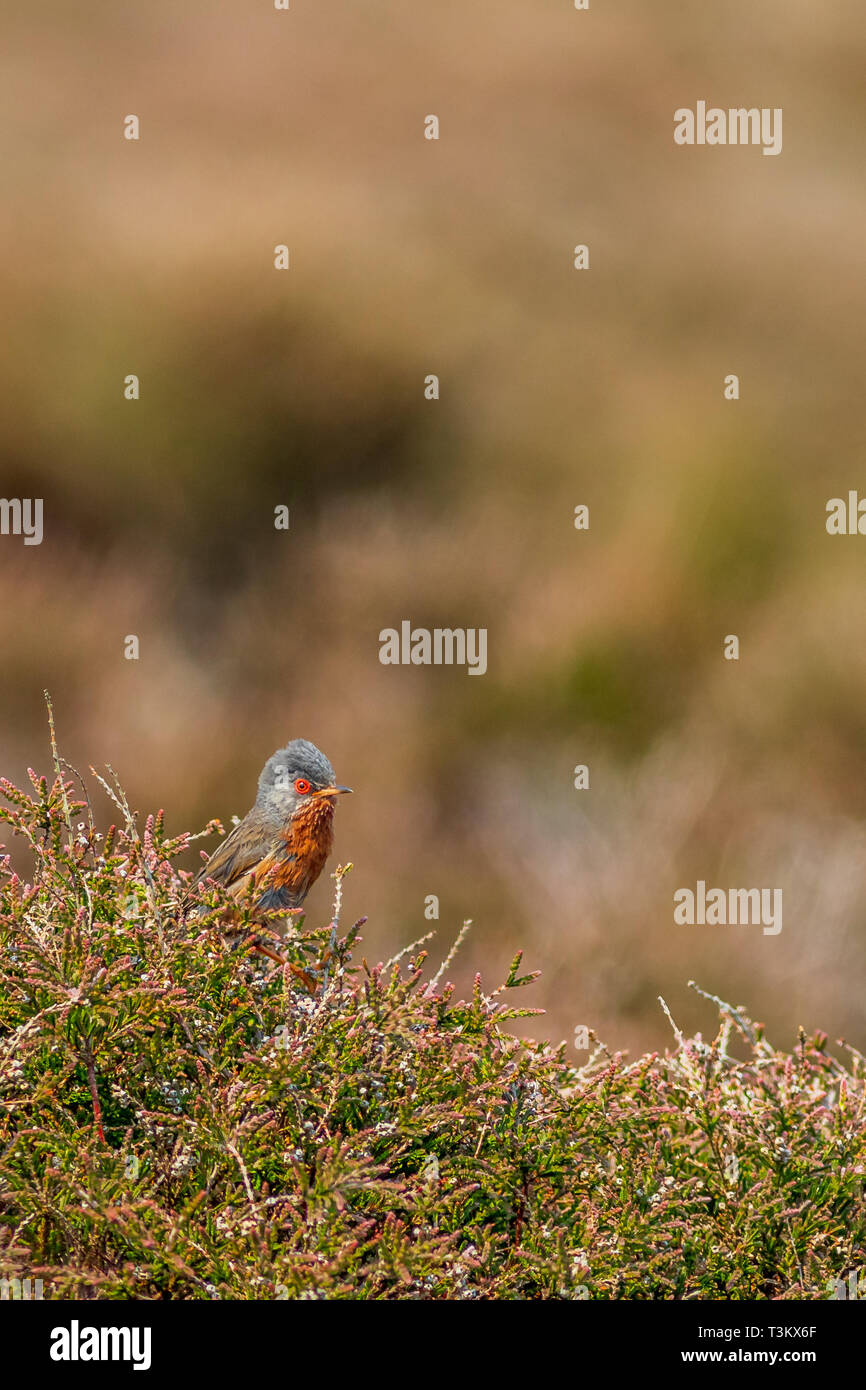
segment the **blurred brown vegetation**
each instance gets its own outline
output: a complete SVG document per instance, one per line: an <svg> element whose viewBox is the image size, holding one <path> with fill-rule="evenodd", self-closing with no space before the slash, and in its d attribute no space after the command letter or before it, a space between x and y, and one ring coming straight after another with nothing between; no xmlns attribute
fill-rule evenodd
<svg viewBox="0 0 866 1390"><path fill-rule="evenodd" d="M0 771L20 782L27 764L50 771L42 689L52 689L63 750L75 764L111 762L141 811L167 806L171 832L247 811L264 758L291 736L312 737L358 794L338 811L337 855L357 864L346 890L349 911L369 913L365 952L377 960L425 932L424 896L439 894L442 954L465 916L476 922L455 979L465 989L476 967L498 977L518 946L544 975L531 994L550 1014L528 1031L558 1038L587 1023L615 1048L665 1044L659 992L687 1031L703 1024L688 978L749 1007L784 1044L801 1023L862 1043L866 948L866 541L826 536L825 501L865 484L863 378L866 295L862 245L865 34L856 0L686 6L662 0L574 11L565 0L472 6L293 2L290 13L222 0L61 6L5 7L0 227L2 495L45 498L43 546L0 537ZM673 110L698 101L784 108L784 153L674 147ZM407 617L416 624L488 627L489 674L380 666L377 633ZM784 931L674 927L672 893L701 878L718 885L783 887ZM591 272L571 269L574 243L591 245ZM721 660L724 634L741 636L740 663ZM290 244L292 271L273 271L273 246ZM591 791L572 790L573 765L590 764ZM741 375L741 401L723 401L725 373ZM142 118L140 143L121 138L124 115ZM571 526L577 502L591 506L589 534ZM424 401L426 373L440 374L442 400ZM141 376L142 400L122 399L128 372ZM123 660L125 634L141 637L141 661ZM291 531L272 529L276 504L291 507ZM442 121L438 144L421 138L428 112ZM324 878L309 905L325 913L332 885Z"/></svg>

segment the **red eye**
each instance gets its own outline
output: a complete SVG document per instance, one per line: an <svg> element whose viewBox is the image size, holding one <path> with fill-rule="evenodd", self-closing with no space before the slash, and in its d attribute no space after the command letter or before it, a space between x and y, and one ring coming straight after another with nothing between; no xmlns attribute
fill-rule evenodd
<svg viewBox="0 0 866 1390"><path fill-rule="evenodd" d="M303 778L297 778L294 783L294 787L297 793L301 795L307 794L311 790L311 785L309 781Z"/></svg>

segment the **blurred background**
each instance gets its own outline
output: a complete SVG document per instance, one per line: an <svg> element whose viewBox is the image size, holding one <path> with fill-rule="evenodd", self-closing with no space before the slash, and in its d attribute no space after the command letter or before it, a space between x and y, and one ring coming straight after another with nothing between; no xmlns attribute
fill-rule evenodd
<svg viewBox="0 0 866 1390"><path fill-rule="evenodd" d="M368 914L364 952L379 961L435 926L434 967L467 917L476 924L451 974L463 994L477 968L494 988L518 947L542 979L516 1002L548 1010L518 1031L559 1040L586 1024L616 1050L666 1047L671 1033L656 1000L663 993L681 1027L714 1030L712 1009L686 988L689 979L749 1009L787 1047L801 1024L866 1044L866 539L826 535L826 500L866 486L864 184L866 30L859 0L732 0L724 6L623 0L576 12L568 0L293 2L282 14L267 0L92 0L76 6L3 4L0 234L0 495L44 498L44 544L0 536L0 772L51 771L43 688L52 690L62 751L78 767L112 762L140 813L165 807L171 833L248 811L265 757L292 736L314 739L357 793L337 811L337 858L354 860L345 914ZM784 108L784 152L674 146L673 111L697 103ZM380 665L378 632L406 618L416 626L487 627L489 672ZM673 892L702 878L711 886L783 888L784 930L674 926ZM308 903L324 919L333 885L324 874ZM572 269L575 244L590 245L591 270ZM740 636L740 662L722 660L726 634ZM291 270L274 271L275 244L290 246ZM740 375L741 400L724 400L724 376ZM590 790L573 789L574 765L589 764ZM440 376L441 399L424 400L426 374ZM141 400L123 399L128 373L140 376ZM128 113L142 122L139 142L122 138ZM573 528L577 504L590 506L590 531ZM140 637L140 660L124 660L125 635ZM422 138L429 113L442 123L438 143ZM290 531L273 529L277 505L290 507ZM428 894L440 899L439 922L424 921Z"/></svg>

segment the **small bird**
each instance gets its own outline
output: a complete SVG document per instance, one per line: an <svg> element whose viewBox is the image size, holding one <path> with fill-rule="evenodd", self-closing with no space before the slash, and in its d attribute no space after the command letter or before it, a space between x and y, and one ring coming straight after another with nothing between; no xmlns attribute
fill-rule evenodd
<svg viewBox="0 0 866 1390"><path fill-rule="evenodd" d="M336 784L334 770L325 755L308 740L295 739L269 757L259 778L256 803L197 874L190 888L209 878L227 887L234 898L244 897L251 883L262 890L255 901L255 909L275 911L300 907L320 873L332 849L335 799L353 789ZM282 959L260 946L261 953Z"/></svg>

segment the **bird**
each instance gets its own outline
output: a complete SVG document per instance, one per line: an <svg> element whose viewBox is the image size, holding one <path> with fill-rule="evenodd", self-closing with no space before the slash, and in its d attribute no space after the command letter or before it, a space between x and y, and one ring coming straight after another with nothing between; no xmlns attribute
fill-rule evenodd
<svg viewBox="0 0 866 1390"><path fill-rule="evenodd" d="M208 879L225 886L234 899L244 898L251 887L254 893L254 913L299 908L321 872L332 850L335 804L338 797L352 792L352 788L337 784L333 768L325 755L312 742L298 737L270 756L259 777L256 802L202 867L188 889L184 899L186 907L193 903L195 887ZM282 958L259 944L255 949L285 964Z"/></svg>

